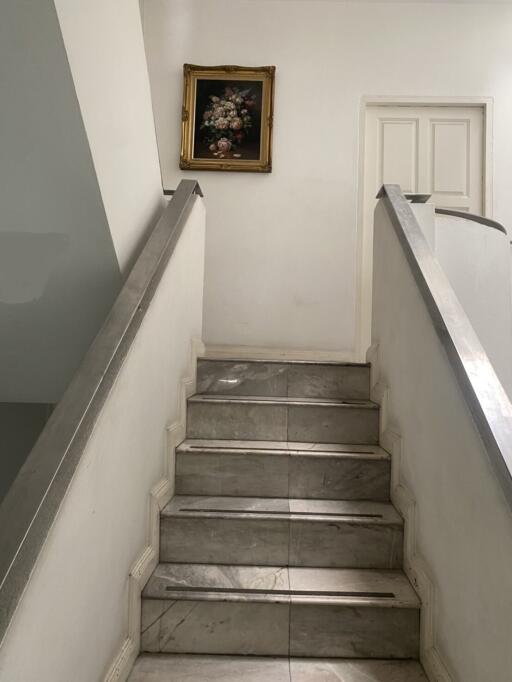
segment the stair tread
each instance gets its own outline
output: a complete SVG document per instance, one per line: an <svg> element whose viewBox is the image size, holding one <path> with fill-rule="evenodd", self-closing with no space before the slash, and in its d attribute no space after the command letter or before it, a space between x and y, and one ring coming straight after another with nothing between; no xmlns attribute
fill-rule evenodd
<svg viewBox="0 0 512 682"><path fill-rule="evenodd" d="M238 682L242 679L246 682L310 682L428 682L419 662L411 661L374 660L354 659L316 659L239 656L160 654L142 654L137 660L128 682Z"/></svg>
<svg viewBox="0 0 512 682"><path fill-rule="evenodd" d="M184 600L248 601L257 602L287 602L317 604L411 608L419 609L419 600L405 574L398 570L317 568L197 564L181 563L161 563L156 568L144 590L143 597L147 599Z"/></svg>
<svg viewBox="0 0 512 682"><path fill-rule="evenodd" d="M293 406L337 407L355 408L376 410L380 407L374 402L367 400L337 399L325 398L301 398L274 396L263 396L216 394L195 394L188 399L189 403L218 403L241 404L271 404Z"/></svg>
<svg viewBox="0 0 512 682"><path fill-rule="evenodd" d="M187 439L177 447L178 454L236 454L240 453L249 454L263 454L299 456L322 457L363 458L379 460L390 460L389 454L379 446L367 445L333 444L281 441L229 440L209 439Z"/></svg>
<svg viewBox="0 0 512 682"><path fill-rule="evenodd" d="M208 496L177 495L162 509L162 517L188 517L199 516L265 518L312 520L332 520L337 519L355 522L403 526L403 520L391 503L381 502L350 500L307 499L250 497Z"/></svg>

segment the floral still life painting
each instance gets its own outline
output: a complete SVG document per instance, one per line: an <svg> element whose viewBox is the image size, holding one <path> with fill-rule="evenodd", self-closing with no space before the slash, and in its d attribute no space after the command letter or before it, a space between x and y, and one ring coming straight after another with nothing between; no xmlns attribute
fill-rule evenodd
<svg viewBox="0 0 512 682"><path fill-rule="evenodd" d="M180 167L186 169L271 172L271 160L274 67L261 67L255 68L231 66L209 67L185 65L184 70L185 77L182 145Z"/></svg>

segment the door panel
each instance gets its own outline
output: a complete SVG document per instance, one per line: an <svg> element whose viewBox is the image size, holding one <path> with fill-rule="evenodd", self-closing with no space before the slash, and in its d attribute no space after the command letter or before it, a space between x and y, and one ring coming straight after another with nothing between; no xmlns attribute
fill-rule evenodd
<svg viewBox="0 0 512 682"><path fill-rule="evenodd" d="M385 183L399 184L405 193L432 194L432 203L441 208L450 208L479 214L483 213L484 114L481 106L448 106L444 107L426 106L415 107L403 106L370 106L366 112L364 171L363 228L361 233L360 316L359 345L363 350L370 341L371 306L371 286L373 262L373 217L378 189Z"/></svg>
<svg viewBox="0 0 512 682"><path fill-rule="evenodd" d="M431 193L433 203L447 208L462 209L481 214L483 206L483 111L482 107L430 107L383 106L367 108L365 150L365 203L369 200L373 214L374 196L383 183L400 184L405 193Z"/></svg>
<svg viewBox="0 0 512 682"><path fill-rule="evenodd" d="M394 119L380 118L378 154L377 162L379 170L376 191L385 182L392 182L401 185L405 192L416 192L418 184L418 137L419 121L415 119L408 119L402 118ZM388 181L387 178L393 178Z"/></svg>

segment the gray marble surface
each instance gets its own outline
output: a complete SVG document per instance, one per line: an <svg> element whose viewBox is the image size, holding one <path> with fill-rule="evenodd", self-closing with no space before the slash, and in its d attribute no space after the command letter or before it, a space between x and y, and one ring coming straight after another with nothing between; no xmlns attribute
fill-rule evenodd
<svg viewBox="0 0 512 682"><path fill-rule="evenodd" d="M366 401L350 401L313 398L303 399L274 397L246 396L196 395L189 399L187 417L187 438L277 440L328 443L376 444L378 440L379 410L376 404Z"/></svg>
<svg viewBox="0 0 512 682"><path fill-rule="evenodd" d="M139 656L128 682L242 682L321 682L428 682L420 665L414 661L368 660L350 660L263 657L180 655L175 654L147 655Z"/></svg>
<svg viewBox="0 0 512 682"><path fill-rule="evenodd" d="M379 439L379 411L369 406L347 405L343 407L305 405L291 405L288 409L288 421L287 438L291 441L313 440L317 442L331 443L377 444Z"/></svg>
<svg viewBox="0 0 512 682"><path fill-rule="evenodd" d="M411 608L380 608L372 606L328 604L298 603L292 598L290 614L290 656L300 656L362 658L417 658L419 654L419 611Z"/></svg>
<svg viewBox="0 0 512 682"><path fill-rule="evenodd" d="M371 568L399 568L402 563L403 525L402 519L390 504L358 501L344 501L273 498L176 496L162 512L160 528L160 554L162 562L219 563L296 566Z"/></svg>
<svg viewBox="0 0 512 682"><path fill-rule="evenodd" d="M210 453L182 454L178 452L176 458L176 490L178 494L229 495L235 496L256 495L267 497L287 497L289 489L289 457L281 454L254 454L241 452L231 453Z"/></svg>
<svg viewBox="0 0 512 682"><path fill-rule="evenodd" d="M333 499L376 500L385 501L389 500L390 484L390 464L388 460L371 458L357 457L348 457L316 456L295 454L290 457L288 474L289 478L289 496L294 497Z"/></svg>
<svg viewBox="0 0 512 682"><path fill-rule="evenodd" d="M403 532L401 528L385 526L381 523L364 522L345 520L341 522L333 518L326 520L309 520L295 519L290 523L289 566L338 567L382 568L398 568L402 566Z"/></svg>
<svg viewBox="0 0 512 682"><path fill-rule="evenodd" d="M174 562L221 563L268 565L288 565L289 530L288 514L290 505L287 499L272 499L260 498L176 496L162 512L160 527L160 557L162 561Z"/></svg>
<svg viewBox="0 0 512 682"><path fill-rule="evenodd" d="M158 566L143 593L144 598L165 599L171 591L183 589L230 590L234 592L238 590L263 590L269 592L289 592L290 586L288 570L282 567L224 565L177 564L162 563Z"/></svg>
<svg viewBox="0 0 512 682"><path fill-rule="evenodd" d="M290 607L288 603L271 603L251 601L173 600L163 600L143 599L142 610L141 650L147 652L266 655L285 656L289 654L289 613Z"/></svg>
<svg viewBox="0 0 512 682"><path fill-rule="evenodd" d="M419 605L416 595L404 575L398 571L286 568L272 567L167 564L157 568L144 591L142 603L142 650L148 652L277 655L407 658L415 657L418 652L419 622Z"/></svg>
<svg viewBox="0 0 512 682"><path fill-rule="evenodd" d="M313 659L303 659L291 658L290 663L290 682L427 682L427 678L419 664L413 661L397 661L387 660L383 661L359 660Z"/></svg>
<svg viewBox="0 0 512 682"><path fill-rule="evenodd" d="M202 359L198 361L197 386L198 393L233 395L253 395L365 399L369 398L369 367L365 365L351 365L319 363L293 363L207 360Z"/></svg>
<svg viewBox="0 0 512 682"><path fill-rule="evenodd" d="M417 595L403 572L395 570L304 568L289 568L290 590L295 591L311 591L315 593L315 599L320 598L323 592L390 593L396 596L392 599L383 600L368 598L355 598L345 597L341 600L347 604L379 606L383 608L390 608L397 607L418 610L420 605ZM299 598L294 598L298 602Z"/></svg>
<svg viewBox="0 0 512 682"><path fill-rule="evenodd" d="M162 561L179 562L222 563L273 565L285 566L288 562L288 547L289 525L286 518L255 518L246 516L241 518L182 518L162 517L160 532L160 557Z"/></svg>
<svg viewBox="0 0 512 682"><path fill-rule="evenodd" d="M201 440L187 440L176 451L176 490L178 494L195 495L214 495L278 497L296 497L388 501L390 484L390 457L378 447L356 445L312 444L273 441Z"/></svg>
<svg viewBox="0 0 512 682"><path fill-rule="evenodd" d="M169 655L163 654L156 656L146 654L138 658L128 682L242 682L290 682L290 666L288 658L256 657Z"/></svg>
<svg viewBox="0 0 512 682"><path fill-rule="evenodd" d="M187 411L187 437L194 438L239 439L244 438L268 440L269 439L286 439L287 431L287 406L283 404L263 403L247 404L249 403L223 402L219 401L203 402L189 400Z"/></svg>

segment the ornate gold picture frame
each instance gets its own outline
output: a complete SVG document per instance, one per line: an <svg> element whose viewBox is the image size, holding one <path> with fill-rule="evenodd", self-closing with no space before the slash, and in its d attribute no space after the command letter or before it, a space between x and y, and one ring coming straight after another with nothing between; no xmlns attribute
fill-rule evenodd
<svg viewBox="0 0 512 682"><path fill-rule="evenodd" d="M187 170L203 170L272 172L272 138L275 66L258 67L224 66L210 67L184 64L184 98L182 114L182 139L180 161L180 168Z"/></svg>

